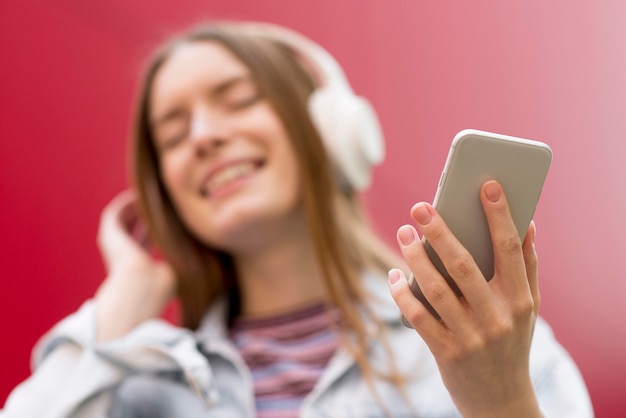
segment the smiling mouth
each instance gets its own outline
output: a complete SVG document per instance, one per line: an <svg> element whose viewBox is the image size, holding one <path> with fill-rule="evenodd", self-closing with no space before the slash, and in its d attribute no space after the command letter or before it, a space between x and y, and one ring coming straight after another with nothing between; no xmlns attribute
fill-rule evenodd
<svg viewBox="0 0 626 418"><path fill-rule="evenodd" d="M202 186L200 192L203 197L209 197L214 194L220 189L236 181L249 176L255 172L264 165L262 161L246 161L239 163L230 165L218 171L207 179Z"/></svg>

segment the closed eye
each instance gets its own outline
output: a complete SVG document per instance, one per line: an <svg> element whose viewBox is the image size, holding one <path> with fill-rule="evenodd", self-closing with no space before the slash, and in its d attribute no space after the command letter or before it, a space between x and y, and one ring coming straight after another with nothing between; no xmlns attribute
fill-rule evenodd
<svg viewBox="0 0 626 418"><path fill-rule="evenodd" d="M189 129L189 124L188 117L183 114L177 114L179 115L162 120L160 124L154 130L156 143L160 152L174 147L187 137Z"/></svg>
<svg viewBox="0 0 626 418"><path fill-rule="evenodd" d="M216 100L222 103L227 110L236 111L250 107L260 101L263 97L256 85L250 78L237 78L226 84L216 93Z"/></svg>

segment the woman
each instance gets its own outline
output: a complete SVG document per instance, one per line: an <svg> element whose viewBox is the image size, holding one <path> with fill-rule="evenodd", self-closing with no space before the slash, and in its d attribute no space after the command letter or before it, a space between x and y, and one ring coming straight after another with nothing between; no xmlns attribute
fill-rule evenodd
<svg viewBox="0 0 626 418"><path fill-rule="evenodd" d="M36 373L12 393L4 413L31 416L359 416L508 416L592 416L587 391L574 364L537 315L539 301L533 224L523 244L518 240L499 184L489 181L480 193L495 243L496 275L488 284L429 204L416 204L411 213L423 235L430 240L466 297L458 299L427 259L413 225L398 229L398 240L406 262L441 319L437 321L411 293L401 270L403 264L368 228L357 201L358 190L367 185L370 166L379 160L382 150L374 115L366 102L353 96L338 66L321 48L299 35L274 25L217 24L192 31L159 50L149 67L139 99L133 147L134 192L122 193L103 212L99 241L109 274L94 298L44 336L35 351ZM180 298L182 328L156 319L173 296ZM416 330L402 328L398 308ZM152 255L153 244L162 255ZM41 399L37 406L26 400Z"/></svg>

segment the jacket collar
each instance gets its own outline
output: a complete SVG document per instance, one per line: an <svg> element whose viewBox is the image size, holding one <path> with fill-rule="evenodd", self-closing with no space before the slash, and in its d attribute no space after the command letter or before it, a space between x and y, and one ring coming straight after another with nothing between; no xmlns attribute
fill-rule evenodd
<svg viewBox="0 0 626 418"><path fill-rule="evenodd" d="M392 297L385 277L378 273L367 271L363 275L364 286L366 290L368 298L368 305L375 317L379 318L380 320L389 325L401 325L401 314L399 309Z"/></svg>
<svg viewBox="0 0 626 418"><path fill-rule="evenodd" d="M401 324L401 314L390 293L385 277L378 273L367 271L362 274L363 283L368 299L367 304L373 315L384 323L393 326ZM217 337L225 338L228 334L226 323L227 323L228 300L225 296L221 296L211 305L199 327L197 333L198 337L202 340L209 337L209 341Z"/></svg>

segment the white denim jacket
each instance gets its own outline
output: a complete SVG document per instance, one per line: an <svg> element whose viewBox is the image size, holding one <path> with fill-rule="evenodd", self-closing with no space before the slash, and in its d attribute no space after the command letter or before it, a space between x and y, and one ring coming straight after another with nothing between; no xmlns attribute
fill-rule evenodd
<svg viewBox="0 0 626 418"><path fill-rule="evenodd" d="M111 410L112 405L123 404L124 397L118 397L121 388L127 386L129 395L147 381L146 392L160 401L160 416L246 417L255 417L252 377L248 368L229 339L225 324L226 302L222 299L213 305L196 333L173 326L162 320L147 321L119 340L95 344L95 315L93 301L88 301L74 314L61 321L39 341L33 351L33 375L13 390L0 414L0 418L25 418L98 417L117 416ZM387 324L387 337L399 369L410 376L405 390L410 406L397 387L381 379L375 380L377 399L367 385L354 359L341 348L334 355L314 389L306 398L301 409L301 417L404 417L439 418L460 416L443 383L434 359L426 345L416 332L401 325L399 312L390 295L385 280L367 273L363 280L378 302L372 302L372 311ZM593 416L589 395L579 371L565 350L560 346L546 322L539 318L535 330L530 359L531 378L541 407L546 417L570 418L588 418ZM368 355L371 363L377 370L386 370L386 358L381 342L375 341ZM177 376L183 384L172 381L167 376Z"/></svg>

